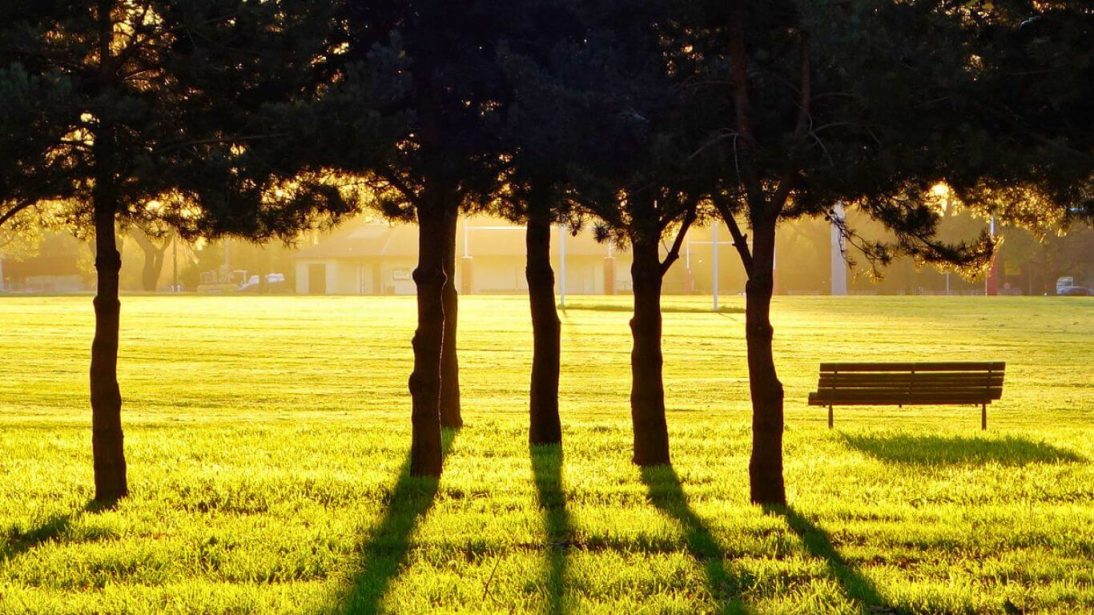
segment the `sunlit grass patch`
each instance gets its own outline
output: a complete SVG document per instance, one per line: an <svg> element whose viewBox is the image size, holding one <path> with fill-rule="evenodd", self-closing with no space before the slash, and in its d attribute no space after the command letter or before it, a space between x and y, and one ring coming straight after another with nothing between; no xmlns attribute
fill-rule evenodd
<svg viewBox="0 0 1094 615"><path fill-rule="evenodd" d="M708 299L668 297L665 318L666 386L674 467L641 471L630 465L628 297L587 299L622 310L571 310L563 314L562 448L527 445L527 393L530 340L526 297L463 298L461 340L466 427L450 438L444 476L437 482L406 477L410 407L406 392L414 307L409 298L140 298L124 300L121 371L132 496L111 510L92 510L86 366L92 319L87 298L0 299L0 356L7 358L0 396L0 613L322 612L781 613L1004 613L1007 604L1027 612L1072 613L1094 610L1094 443L1094 356L1088 342L1094 329L1086 303L1051 299L777 298L775 315L777 363L787 392L786 472L791 508L766 510L748 504L749 417L741 315L704 313ZM826 429L826 410L805 405L822 360L1004 359L1009 365L1003 400L991 407L988 433L979 431L979 409L957 407L849 408L838 412L836 430Z"/></svg>

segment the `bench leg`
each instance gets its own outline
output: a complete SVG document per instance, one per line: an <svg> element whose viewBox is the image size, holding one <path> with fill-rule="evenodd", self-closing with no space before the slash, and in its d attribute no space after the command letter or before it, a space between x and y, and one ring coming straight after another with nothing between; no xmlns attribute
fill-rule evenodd
<svg viewBox="0 0 1094 615"><path fill-rule="evenodd" d="M829 405L828 410L828 425L829 429L833 428L833 406Z"/></svg>
<svg viewBox="0 0 1094 615"><path fill-rule="evenodd" d="M982 431L986 431L987 427L987 422L986 403L982 403L982 414L981 419L982 427Z"/></svg>

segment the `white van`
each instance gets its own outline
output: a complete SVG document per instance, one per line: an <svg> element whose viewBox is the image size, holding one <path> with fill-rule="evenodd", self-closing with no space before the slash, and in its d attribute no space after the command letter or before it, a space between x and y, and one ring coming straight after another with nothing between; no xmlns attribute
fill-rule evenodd
<svg viewBox="0 0 1094 615"><path fill-rule="evenodd" d="M1064 277L1060 277L1056 282L1056 294L1059 295L1064 294L1064 290L1071 287L1075 286L1074 278L1070 276L1066 276Z"/></svg>

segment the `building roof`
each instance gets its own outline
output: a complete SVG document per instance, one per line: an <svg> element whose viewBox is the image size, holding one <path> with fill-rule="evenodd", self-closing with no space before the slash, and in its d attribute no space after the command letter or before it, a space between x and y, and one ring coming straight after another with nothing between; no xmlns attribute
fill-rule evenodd
<svg viewBox="0 0 1094 615"><path fill-rule="evenodd" d="M338 228L330 234L321 238L317 243L302 249L295 254L293 258L343 258L396 257L417 256L417 233L415 227L408 225L391 225L376 223L355 224L351 223Z"/></svg>

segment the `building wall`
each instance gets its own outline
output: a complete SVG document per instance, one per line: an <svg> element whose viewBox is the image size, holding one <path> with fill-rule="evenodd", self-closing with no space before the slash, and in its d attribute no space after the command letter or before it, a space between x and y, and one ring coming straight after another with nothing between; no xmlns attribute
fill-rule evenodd
<svg viewBox="0 0 1094 615"><path fill-rule="evenodd" d="M507 293L523 292L527 290L527 283L525 275L526 258L488 257L475 257L470 260L471 268L471 292L478 294ZM457 280L463 280L463 269L467 262L461 259L457 272Z"/></svg>
<svg viewBox="0 0 1094 615"><path fill-rule="evenodd" d="M337 259L301 259L296 261L296 290L297 294L309 294L309 290L311 286L311 265L323 265L325 269L326 294L339 294L338 290L339 276L339 263Z"/></svg>
<svg viewBox="0 0 1094 615"><path fill-rule="evenodd" d="M308 267L309 261L299 260L299 259L295 261L295 290L297 294L307 294L309 285L308 274Z"/></svg>
<svg viewBox="0 0 1094 615"><path fill-rule="evenodd" d="M600 256L568 256L566 263L566 294L606 294L610 291L606 287L605 271L607 266L605 258ZM632 288L630 270L631 262L630 258L617 256L613 258L614 278L614 289L611 294L620 294L629 292ZM560 284L561 280L561 267L557 257L551 260L556 274L556 292L561 292Z"/></svg>
<svg viewBox="0 0 1094 615"><path fill-rule="evenodd" d="M335 283L333 287L328 287L328 294L375 294L372 278L373 274L371 264L365 261L338 260L335 272Z"/></svg>
<svg viewBox="0 0 1094 615"><path fill-rule="evenodd" d="M376 294L411 295L416 294L416 287L411 276L416 265L416 259L408 257L386 258L381 263L381 282Z"/></svg>
<svg viewBox="0 0 1094 615"><path fill-rule="evenodd" d="M527 292L526 269L526 257L473 257L471 261L471 292L480 294L503 293L522 293ZM598 256L568 256L566 263L566 294L605 294L605 258ZM616 258L615 263L615 293L629 292L631 288L630 260ZM561 292L562 272L557 256L552 262L556 278L556 294ZM462 258L457 265L457 280L463 281L464 262Z"/></svg>
<svg viewBox="0 0 1094 615"><path fill-rule="evenodd" d="M297 259L296 264L296 294L309 294L311 266L320 264L325 267L326 289L325 295L362 295L382 294L384 289L378 277L383 277L384 267L375 259ZM393 267L387 266L387 279L390 280Z"/></svg>
<svg viewBox="0 0 1094 615"><path fill-rule="evenodd" d="M566 294L604 294L604 269L602 257L568 257L566 263ZM560 285L562 272L559 264L555 263L556 279L556 292L561 292Z"/></svg>
<svg viewBox="0 0 1094 615"><path fill-rule="evenodd" d="M413 295L417 291L411 275L417 260L407 257L382 259L354 259L340 258L318 259L298 259L295 264L297 294L309 294L311 265L325 266L326 295ZM489 256L471 258L471 293L479 294L525 293L528 289L525 275L526 259L522 257ZM602 256L568 256L566 264L566 291L568 295L605 294L605 261ZM615 258L615 293L625 293L631 290L629 259ZM465 264L464 259L457 259L456 279L461 291ZM557 257L552 262L556 277L556 293L561 292L561 271Z"/></svg>

